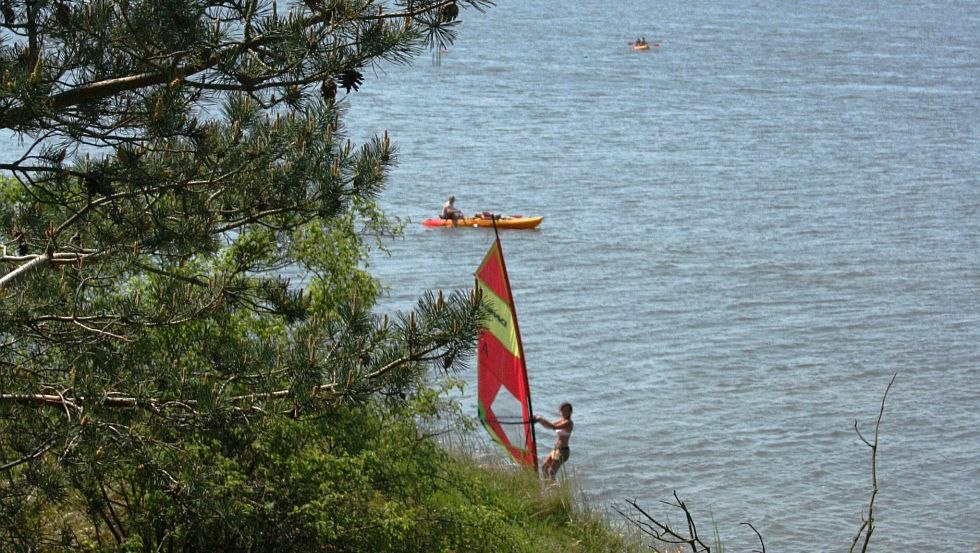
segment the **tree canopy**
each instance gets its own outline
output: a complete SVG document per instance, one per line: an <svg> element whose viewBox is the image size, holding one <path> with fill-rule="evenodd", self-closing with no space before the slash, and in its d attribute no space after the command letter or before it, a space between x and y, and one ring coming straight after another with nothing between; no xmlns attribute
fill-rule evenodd
<svg viewBox="0 0 980 553"><path fill-rule="evenodd" d="M436 455L407 422L438 413L438 400L429 387L430 368L451 372L470 355L483 307L469 292L426 294L412 313L383 316L373 310L381 288L362 267L375 241L398 233L399 222L384 215L376 203L398 154L386 133L356 147L345 137L344 104L364 84L363 73L378 64L405 64L427 49L455 41L460 8L484 10L489 0L312 0L289 2L262 0L1 0L0 11L0 125L19 147L0 158L0 408L0 542L25 551L85 548L108 550L295 550L356 550L397 545L395 529L361 537L347 520L376 515L405 530L406 512L385 518L381 490L398 488L401 498L421 497L407 473L382 457L416 451L407 462L424 465Z"/></svg>

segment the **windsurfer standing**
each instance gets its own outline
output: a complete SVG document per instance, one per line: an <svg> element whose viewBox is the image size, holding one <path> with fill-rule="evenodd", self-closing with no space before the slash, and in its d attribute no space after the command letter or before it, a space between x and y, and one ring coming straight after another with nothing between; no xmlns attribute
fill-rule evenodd
<svg viewBox="0 0 980 553"><path fill-rule="evenodd" d="M534 416L534 421L549 429L555 430L557 436L554 448L544 461L542 467L545 475L549 480L554 481L557 472L570 456L569 440L575 423L571 420L572 412L572 404L563 401L559 408L560 418L552 422L538 415Z"/></svg>

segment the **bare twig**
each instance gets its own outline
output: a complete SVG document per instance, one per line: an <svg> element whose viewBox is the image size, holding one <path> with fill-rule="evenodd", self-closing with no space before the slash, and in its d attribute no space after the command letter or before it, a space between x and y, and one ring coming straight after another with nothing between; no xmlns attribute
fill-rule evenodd
<svg viewBox="0 0 980 553"><path fill-rule="evenodd" d="M33 460L39 457L51 449L54 443L54 439L50 439L39 445L31 454L7 463L3 465L0 465L0 472L6 471L19 465Z"/></svg>
<svg viewBox="0 0 980 553"><path fill-rule="evenodd" d="M867 510L867 518L862 517L862 523L849 548L849 553L853 553L859 541L864 536L861 552L866 553L875 527L874 520L874 502L878 492L877 473L877 457L879 430L884 411L885 401L889 392L897 376L896 372L888 384L882 397L879 413L876 421L873 440L866 439L858 427L857 421L854 422L854 428L860 439L872 450L871 460L872 491Z"/></svg>
<svg viewBox="0 0 980 553"><path fill-rule="evenodd" d="M675 490L674 495L675 502L663 502L683 511L688 528L686 535L672 527L669 522L661 522L642 509L635 500L628 499L627 503L639 514L632 516L615 507L616 511L642 532L652 537L658 542L669 545L685 545L690 547L692 553L710 553L710 547L700 539L692 514L685 503L679 499ZM854 427L861 441L872 450L871 460L872 470L872 491L868 506L866 518L862 517L862 523L852 542L849 553L854 553L858 543L863 541L860 553L867 553L874 527L874 503L878 493L877 472L877 457L879 432L887 396L897 377L897 372L888 384L882 397L880 409L875 426L873 439L869 440L861 432L855 420ZM759 539L761 550L755 550L755 553L765 553L766 549L761 533L750 523L744 522L740 524L750 527ZM651 544L651 549L658 553L661 551Z"/></svg>
<svg viewBox="0 0 980 553"><path fill-rule="evenodd" d="M685 545L691 548L692 553L710 553L710 547L701 540L698 534L695 522L685 502L680 500L675 490L674 494L675 503L663 502L684 511L687 528L687 536L675 529L668 522L664 523L657 520L641 508L635 500L626 500L641 517L632 517L616 508L619 513L642 532L652 537L659 542L670 545ZM655 551L660 551L654 547L650 546Z"/></svg>
<svg viewBox="0 0 980 553"><path fill-rule="evenodd" d="M755 550L754 553L765 553L766 550L762 536L758 531L752 524L747 522L740 523L750 527L759 539L762 548L760 552L760 550Z"/></svg>

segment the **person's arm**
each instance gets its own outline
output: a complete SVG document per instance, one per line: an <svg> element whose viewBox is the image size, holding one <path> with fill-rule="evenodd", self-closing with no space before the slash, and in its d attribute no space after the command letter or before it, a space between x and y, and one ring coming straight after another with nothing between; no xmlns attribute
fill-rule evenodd
<svg viewBox="0 0 980 553"><path fill-rule="evenodd" d="M536 415L534 418L534 421L539 423L547 428L554 430L568 429L571 428L571 419L559 419L553 422L549 421L541 416Z"/></svg>
<svg viewBox="0 0 980 553"><path fill-rule="evenodd" d="M534 422L536 422L547 428L551 429L555 429L555 425L551 422L544 418L539 415L534 415Z"/></svg>

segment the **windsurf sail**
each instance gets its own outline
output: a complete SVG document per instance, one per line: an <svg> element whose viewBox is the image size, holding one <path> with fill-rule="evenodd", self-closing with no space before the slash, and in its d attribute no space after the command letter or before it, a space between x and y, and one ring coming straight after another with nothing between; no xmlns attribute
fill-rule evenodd
<svg viewBox="0 0 980 553"><path fill-rule="evenodd" d="M479 333L477 358L479 418L491 437L503 447L516 462L538 471L538 459L528 378L513 299L499 237L498 235L486 254L475 275L477 288L481 291L484 302L492 308L492 313Z"/></svg>

